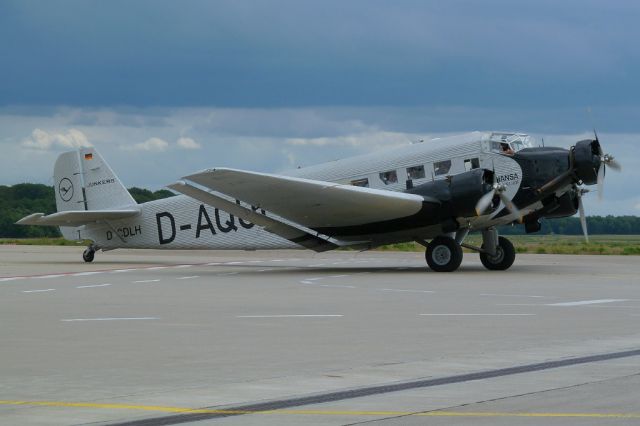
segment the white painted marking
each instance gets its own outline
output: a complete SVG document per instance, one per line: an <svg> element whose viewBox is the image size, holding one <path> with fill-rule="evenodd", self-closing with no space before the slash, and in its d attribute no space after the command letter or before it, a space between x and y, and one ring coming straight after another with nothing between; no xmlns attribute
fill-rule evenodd
<svg viewBox="0 0 640 426"><path fill-rule="evenodd" d="M148 280L143 280L133 281L133 283L145 283L158 282L161 280L159 279L152 279Z"/></svg>
<svg viewBox="0 0 640 426"><path fill-rule="evenodd" d="M502 294L482 293L484 294L480 294L480 296L499 297L515 297L536 298L546 298L550 296L531 295L527 295L509 294Z"/></svg>
<svg viewBox="0 0 640 426"><path fill-rule="evenodd" d="M330 276L330 278L340 278L347 277L350 275L332 275L334 276Z"/></svg>
<svg viewBox="0 0 640 426"><path fill-rule="evenodd" d="M79 289L83 288L87 288L102 287L111 286L111 284L107 283L104 284L88 285L79 286L75 287Z"/></svg>
<svg viewBox="0 0 640 426"><path fill-rule="evenodd" d="M50 275L46 275L34 277L36 279L41 279L56 278L65 276L65 274L52 274Z"/></svg>
<svg viewBox="0 0 640 426"><path fill-rule="evenodd" d="M8 277L4 278L2 278L1 277L0 282L12 281L15 280L24 279L23 277Z"/></svg>
<svg viewBox="0 0 640 426"><path fill-rule="evenodd" d="M451 314L419 314L419 316L534 316L537 314L522 314L518 313L514 314L500 313L491 313L475 314L465 313L457 314L453 313Z"/></svg>
<svg viewBox="0 0 640 426"><path fill-rule="evenodd" d="M305 278L306 281L314 281L321 280L327 277L314 277L312 278Z"/></svg>
<svg viewBox="0 0 640 426"><path fill-rule="evenodd" d="M268 268L266 269L261 269L257 271L259 272L263 272L275 270L272 268Z"/></svg>
<svg viewBox="0 0 640 426"><path fill-rule="evenodd" d="M558 306L562 307L571 306L579 306L595 304L607 303L622 302L630 300L628 299L601 299L597 300L587 300L583 301L565 302L560 303L548 304L545 306Z"/></svg>
<svg viewBox="0 0 640 426"><path fill-rule="evenodd" d="M342 288L356 288L355 286L343 285L335 285L327 284L323 284L319 286L321 287L325 287Z"/></svg>
<svg viewBox="0 0 640 426"><path fill-rule="evenodd" d="M148 271L159 270L166 269L169 267L167 266L157 266L155 267L151 267L145 269Z"/></svg>
<svg viewBox="0 0 640 426"><path fill-rule="evenodd" d="M24 293L33 293L46 292L55 291L55 289L40 289L36 290L27 290L21 291Z"/></svg>
<svg viewBox="0 0 640 426"><path fill-rule="evenodd" d="M113 273L120 273L133 271L136 269L120 269L111 271L109 272Z"/></svg>
<svg viewBox="0 0 640 426"><path fill-rule="evenodd" d="M178 280L186 280L199 278L199 276L184 276L186 277L181 277L175 278Z"/></svg>
<svg viewBox="0 0 640 426"><path fill-rule="evenodd" d="M286 260L282 259L273 259L270 261L275 262L282 262Z"/></svg>
<svg viewBox="0 0 640 426"><path fill-rule="evenodd" d="M61 319L61 321L66 322L71 322L92 321L108 321L131 320L156 320L160 318L154 317L124 317L122 318L83 318L65 319Z"/></svg>
<svg viewBox="0 0 640 426"><path fill-rule="evenodd" d="M298 315L248 315L236 316L236 318L296 318L317 317L342 317L345 315L333 314L325 314L327 315L319 314L302 314Z"/></svg>
<svg viewBox="0 0 640 426"><path fill-rule="evenodd" d="M227 265L236 265L243 264L246 262L238 261L232 261L234 262L230 262L224 263Z"/></svg>
<svg viewBox="0 0 640 426"><path fill-rule="evenodd" d="M83 272L71 274L73 276L86 276L99 274L104 272L100 271L91 271L89 272Z"/></svg>
<svg viewBox="0 0 640 426"><path fill-rule="evenodd" d="M321 267L326 265L324 264L315 264L311 265L307 265L310 267Z"/></svg>
<svg viewBox="0 0 640 426"><path fill-rule="evenodd" d="M305 284L315 284L312 282L307 280L303 280L301 281L300 282L300 283Z"/></svg>
<svg viewBox="0 0 640 426"><path fill-rule="evenodd" d="M210 266L214 266L222 264L218 262L210 262L212 263L208 263L205 265Z"/></svg>
<svg viewBox="0 0 640 426"><path fill-rule="evenodd" d="M380 289L380 291L396 292L400 292L419 293L435 293L435 291L421 290L404 289L400 289L384 288L385 289Z"/></svg>
<svg viewBox="0 0 640 426"><path fill-rule="evenodd" d="M186 268L194 266L195 265L189 264L183 264L181 265L177 265L172 267L176 269L182 268Z"/></svg>

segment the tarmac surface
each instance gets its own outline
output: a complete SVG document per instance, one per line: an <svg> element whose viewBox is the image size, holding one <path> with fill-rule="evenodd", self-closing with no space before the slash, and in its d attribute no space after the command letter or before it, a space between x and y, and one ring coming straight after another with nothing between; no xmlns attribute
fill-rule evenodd
<svg viewBox="0 0 640 426"><path fill-rule="evenodd" d="M428 271L422 253L352 252L316 253L304 251L244 252L122 250L97 254L94 264L81 262L82 247L0 246L0 425L28 425L126 424L135 426L165 424L258 425L341 425L367 423L375 425L507 425L640 424L640 258L628 256L519 255L509 272L493 272L483 269L476 254L466 254L460 271L445 274Z"/></svg>

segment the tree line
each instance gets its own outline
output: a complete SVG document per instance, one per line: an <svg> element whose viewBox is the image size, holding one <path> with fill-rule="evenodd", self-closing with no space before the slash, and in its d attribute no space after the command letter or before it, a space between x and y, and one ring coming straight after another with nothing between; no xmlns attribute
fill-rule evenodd
<svg viewBox="0 0 640 426"><path fill-rule="evenodd" d="M18 226L14 222L29 214L37 212L48 214L56 212L54 188L41 184L30 184L25 183L11 186L0 186L0 238L60 237L58 227ZM588 216L587 221L588 230L590 234L603 234L636 235L640 234L640 216ZM579 219L574 217L560 219L542 220L542 228L539 234L581 235L582 231ZM151 191L146 189L134 187L128 189L135 201L141 203L169 197L176 194L168 190ZM504 234L524 234L524 227L520 225L502 227L500 232Z"/></svg>
<svg viewBox="0 0 640 426"><path fill-rule="evenodd" d="M26 226L16 225L15 222L27 215L34 213L41 213L50 214L56 212L54 188L43 184L30 184L26 183L9 186L0 186L0 238L25 238L48 237L57 237L61 236L57 227L41 226ZM146 189L134 187L127 189L137 202L141 203L169 197L176 194L168 190L151 191Z"/></svg>

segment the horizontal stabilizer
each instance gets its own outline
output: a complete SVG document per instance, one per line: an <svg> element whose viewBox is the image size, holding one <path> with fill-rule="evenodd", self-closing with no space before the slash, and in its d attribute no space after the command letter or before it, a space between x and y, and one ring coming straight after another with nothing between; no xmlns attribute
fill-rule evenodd
<svg viewBox="0 0 640 426"><path fill-rule="evenodd" d="M353 226L390 220L409 216L418 213L422 208L424 197L417 195L321 181L231 169L220 168L206 170L183 178L220 193L274 213L279 216L308 228L326 228L342 226Z"/></svg>
<svg viewBox="0 0 640 426"><path fill-rule="evenodd" d="M104 221L111 221L124 219L133 217L139 214L139 209L131 209L127 210L115 210L71 211L73 210L59 212L48 215L44 215L44 213L35 213L21 219L16 223L20 225L64 226L79 226Z"/></svg>
<svg viewBox="0 0 640 426"><path fill-rule="evenodd" d="M204 203L232 214L245 221L253 223L261 227L265 230L298 244L304 247L318 252L322 252L335 249L339 247L338 241L332 242L327 238L323 238L260 213L256 211L189 184L183 181L168 185L169 188L198 200Z"/></svg>

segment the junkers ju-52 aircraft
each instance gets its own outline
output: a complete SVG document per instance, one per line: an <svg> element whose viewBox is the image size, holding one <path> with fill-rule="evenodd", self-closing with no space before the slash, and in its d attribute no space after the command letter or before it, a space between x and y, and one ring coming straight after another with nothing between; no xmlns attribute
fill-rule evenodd
<svg viewBox="0 0 640 426"><path fill-rule="evenodd" d="M569 149L553 147L534 147L532 138L520 133L475 132L458 136L436 139L276 174L270 174L225 168L208 169L187 176L168 186L182 195L138 205L94 147L60 154L54 172L57 213L46 215L37 212L20 220L18 224L59 226L64 237L73 240L89 240L93 242L82 254L86 262L93 262L95 251L123 248L202 249L242 249L246 250L304 248L320 252L345 247L365 250L389 243L416 241L426 247L426 261L432 270L442 272L454 271L461 265L464 247L477 251L484 266L491 270L506 270L514 263L515 251L510 241L498 234L496 226L517 222L523 224L528 233L540 230L540 219L573 216L578 210L586 237L586 224L581 198L587 190L584 186L598 183L600 195L606 165L619 170L612 156L603 153L598 138L580 141ZM466 235L480 230L483 241L480 248L463 243Z"/></svg>

